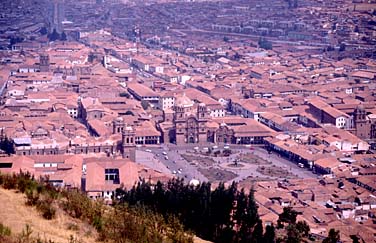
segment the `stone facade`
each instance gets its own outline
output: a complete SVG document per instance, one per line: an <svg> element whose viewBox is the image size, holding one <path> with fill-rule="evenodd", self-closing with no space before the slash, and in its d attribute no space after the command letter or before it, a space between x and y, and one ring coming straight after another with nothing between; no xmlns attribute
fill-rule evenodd
<svg viewBox="0 0 376 243"><path fill-rule="evenodd" d="M367 113L364 107L365 106L359 105L354 111L354 117L355 135L360 138L362 139L369 140L375 140L376 138L376 118L374 117L367 116Z"/></svg>
<svg viewBox="0 0 376 243"><path fill-rule="evenodd" d="M206 122L207 124L209 114L208 114L206 106L202 104L199 104L196 109L193 106L188 108L180 107L175 107L175 115L174 119L176 139L177 144L207 142L207 129Z"/></svg>

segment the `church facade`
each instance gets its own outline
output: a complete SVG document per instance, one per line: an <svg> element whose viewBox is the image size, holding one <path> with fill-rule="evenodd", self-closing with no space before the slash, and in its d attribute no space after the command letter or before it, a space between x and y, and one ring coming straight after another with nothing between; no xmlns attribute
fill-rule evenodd
<svg viewBox="0 0 376 243"><path fill-rule="evenodd" d="M375 140L376 138L376 117L373 115L367 115L367 113L363 105L359 105L354 111L354 121L355 135L358 137L362 139L369 140Z"/></svg>
<svg viewBox="0 0 376 243"><path fill-rule="evenodd" d="M176 98L173 114L172 125L171 130L164 132L172 135L172 141L178 145L191 144L218 143L246 144L257 143L262 143L264 137L269 137L273 135L273 131L265 126L252 119L237 117L224 117L216 118L210 116L210 111L204 103L195 103L184 95L183 95Z"/></svg>
<svg viewBox="0 0 376 243"><path fill-rule="evenodd" d="M174 109L174 119L173 117L175 136L176 144L193 143L198 143L207 142L207 123L209 118L209 114L207 108L204 104L196 104L187 97L183 96L176 100L176 103Z"/></svg>

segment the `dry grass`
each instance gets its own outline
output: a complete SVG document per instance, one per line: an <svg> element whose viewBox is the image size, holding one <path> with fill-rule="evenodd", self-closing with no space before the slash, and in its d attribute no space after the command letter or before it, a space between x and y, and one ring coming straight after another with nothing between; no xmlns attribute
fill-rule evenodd
<svg viewBox="0 0 376 243"><path fill-rule="evenodd" d="M25 204L26 200L25 195L21 193L17 193L13 190L7 190L0 187L0 203L1 207L0 212L0 222L11 229L13 235L20 234L25 227L26 224L30 225L33 232L32 237L39 237L43 239L51 240L58 243L68 243L71 234L76 239L83 243L89 243L98 242L96 240L97 234L94 228L83 222L66 215L62 210L58 209L57 211L56 218L52 220L45 220L34 207L26 206ZM194 237L194 243L211 243L211 242L203 240L197 237Z"/></svg>
<svg viewBox="0 0 376 243"><path fill-rule="evenodd" d="M12 230L12 234L20 234L24 228L26 224L30 225L32 229L34 237L40 236L43 239L50 239L53 241L61 243L67 243L72 234L77 239L84 243L89 243L96 242L96 231L89 225L65 215L63 211L57 210L56 218L52 220L47 220L42 218L39 213L34 207L30 207L25 205L26 200L24 194L18 193L12 190L6 190L0 187L0 203L1 207L0 212L0 222L7 226ZM68 230L69 225L73 224L79 227L69 227L75 229Z"/></svg>
<svg viewBox="0 0 376 243"><path fill-rule="evenodd" d="M212 242L200 239L201 238L195 237L194 238L194 243L212 243Z"/></svg>

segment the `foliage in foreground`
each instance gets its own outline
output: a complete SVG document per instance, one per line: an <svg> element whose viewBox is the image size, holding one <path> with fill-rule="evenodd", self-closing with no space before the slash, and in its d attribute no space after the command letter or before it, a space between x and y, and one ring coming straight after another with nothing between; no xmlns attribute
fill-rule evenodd
<svg viewBox="0 0 376 243"><path fill-rule="evenodd" d="M159 182L155 185L145 182L141 182L129 190L121 188L117 190L117 194L120 199L119 205L127 204L130 205L142 205L162 215L175 215L186 228L192 231L201 238L219 243L228 243L235 242L239 243L254 242L273 242L275 237L274 231L274 227L270 227L264 234L262 223L257 211L258 206L255 201L253 188L248 194L243 189L239 191L235 182L230 187L226 187L221 182L216 189L212 190L210 183L203 183L197 186L189 185L185 184L183 180L177 179L173 179L164 185Z"/></svg>
<svg viewBox="0 0 376 243"><path fill-rule="evenodd" d="M149 211L142 207L122 205L123 206L110 207L106 205L101 201L93 201L84 194L76 190L61 190L54 187L49 183L47 178L41 178L37 181L28 173L21 172L18 174L0 174L0 186L6 189L12 189L20 191L26 195L26 204L37 208L45 219L54 219L57 209L62 209L72 217L80 219L92 225L98 232L101 240L107 242L121 242L128 243L132 242L155 243L190 243L194 241L192 235L184 231L182 224L173 216L166 218L154 212ZM0 239L0 242L19 243L53 243L50 241L42 241L39 239L33 239L29 237L28 240L21 241L17 238L15 242L13 237L11 237L4 232ZM74 239L69 239L70 243L79 243ZM2 227L1 230L7 232L7 228ZM32 235L29 230L27 235Z"/></svg>

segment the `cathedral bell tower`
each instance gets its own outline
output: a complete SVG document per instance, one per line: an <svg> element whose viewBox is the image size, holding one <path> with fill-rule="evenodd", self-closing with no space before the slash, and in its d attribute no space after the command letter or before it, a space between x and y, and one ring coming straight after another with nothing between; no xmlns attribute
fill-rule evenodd
<svg viewBox="0 0 376 243"><path fill-rule="evenodd" d="M355 109L354 114L354 124L356 131L356 136L357 136L362 139L368 138L368 135L370 127L369 128L366 114L366 111L363 105L360 105Z"/></svg>
<svg viewBox="0 0 376 243"><path fill-rule="evenodd" d="M123 158L127 158L131 160L131 161L135 161L135 150L136 146L135 139L135 132L131 126L129 126L125 125L122 131L122 154Z"/></svg>
<svg viewBox="0 0 376 243"><path fill-rule="evenodd" d="M45 54L40 54L39 60L40 64L40 72L49 72L50 66L50 64L49 55Z"/></svg>

